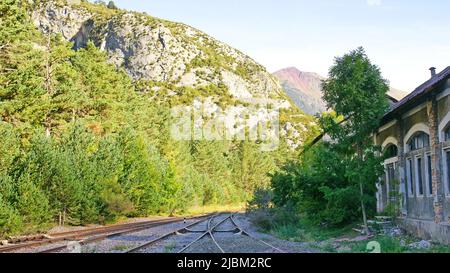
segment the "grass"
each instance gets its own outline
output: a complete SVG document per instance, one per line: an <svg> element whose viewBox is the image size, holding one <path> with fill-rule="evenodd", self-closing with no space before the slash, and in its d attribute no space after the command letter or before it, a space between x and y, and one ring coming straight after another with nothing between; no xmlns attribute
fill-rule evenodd
<svg viewBox="0 0 450 273"><path fill-rule="evenodd" d="M245 203L237 203L239 204L221 205L217 205L199 206L193 207L185 211L175 215L179 217L190 217L199 215L212 213L219 212L237 212L245 210ZM58 227L57 223L50 223L37 227L26 227L23 231L13 236L26 236L35 234L40 233L46 233L53 228ZM100 223L104 225L109 225L127 223L133 218L123 216ZM167 217L169 214L163 213L158 215L149 215L146 217L151 218L157 216ZM7 239L11 236L1 236L0 234L0 239ZM143 216L139 218L144 218ZM67 225L68 227L72 225Z"/></svg>
<svg viewBox="0 0 450 273"><path fill-rule="evenodd" d="M327 228L316 225L309 221L304 216L297 217L282 212L273 214L255 211L251 215L251 219L254 224L260 228L262 232L269 233L281 239L295 242L312 243L311 247L316 248L327 253L371 253L374 249L369 247L371 242L373 246L379 244L381 253L450 253L450 246L433 243L429 249L414 249L408 246L409 244L421 241L421 239L406 235L397 237L393 237L384 235L380 235L369 239L356 242L337 242L337 239L344 238L352 239L361 235L351 229L358 224L353 224L338 228Z"/></svg>
<svg viewBox="0 0 450 273"><path fill-rule="evenodd" d="M221 205L217 205L199 206L193 207L189 209L185 212L183 216L188 216L218 212L237 212L242 211L246 208L244 203L238 203L240 204Z"/></svg>
<svg viewBox="0 0 450 273"><path fill-rule="evenodd" d="M383 235L385 236L377 236L368 240L359 242L349 243L344 244L349 250L341 252L362 253L367 253L371 252L367 248L369 242L378 242L381 248L381 253L450 253L450 246L433 243L430 249L415 249L408 247L408 244L421 240L410 236L392 237Z"/></svg>
<svg viewBox="0 0 450 273"><path fill-rule="evenodd" d="M117 245L113 247L112 250L115 251L124 251L128 249L129 248L125 245Z"/></svg>
<svg viewBox="0 0 450 273"><path fill-rule="evenodd" d="M274 214L268 213L255 212L250 215L252 222L261 228L265 232L270 233L282 239L297 242L314 242L323 241L344 236L355 236L358 234L351 229L356 225L349 225L337 228L327 228L318 226L313 223L303 216L293 216L294 214L287 212L280 211Z"/></svg>
<svg viewBox="0 0 450 273"><path fill-rule="evenodd" d="M289 225L276 226L269 232L282 239L298 242L322 242L322 244L315 246L326 253L371 253L374 248L369 248L369 242L378 242L381 248L381 253L450 253L450 246L433 243L431 248L427 249L415 249L408 247L409 244L420 241L420 239L410 236L393 237L382 235L362 241L356 242L346 242L336 243L335 238L354 238L360 235L350 229L355 225L351 225L341 228L322 228L315 226L302 224L298 225Z"/></svg>
<svg viewBox="0 0 450 273"><path fill-rule="evenodd" d="M164 252L166 253L170 253L175 249L176 245L176 243L174 242L170 242L169 244L164 247Z"/></svg>
<svg viewBox="0 0 450 273"><path fill-rule="evenodd" d="M354 225L347 226L340 228L323 228L315 226L311 224L300 221L298 225L293 224L277 225L270 232L283 239L298 242L311 242L324 241L339 237L348 236L354 236L358 234L351 230Z"/></svg>

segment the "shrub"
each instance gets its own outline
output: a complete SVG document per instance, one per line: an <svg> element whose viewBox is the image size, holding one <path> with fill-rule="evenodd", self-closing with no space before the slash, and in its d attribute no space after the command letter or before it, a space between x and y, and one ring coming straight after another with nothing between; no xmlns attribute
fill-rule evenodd
<svg viewBox="0 0 450 273"><path fill-rule="evenodd" d="M3 238L9 235L15 234L20 231L22 230L23 225L22 220L17 210L9 204L4 199L0 193L0 238Z"/></svg>
<svg viewBox="0 0 450 273"><path fill-rule="evenodd" d="M287 164L278 172L272 178L272 186L274 193L274 203L278 208L287 207L292 207L299 211L304 212L310 219L318 224L325 224L333 226L341 226L360 219L360 206L359 185L352 182L350 178L350 172L352 165L352 156L344 153L335 147L327 144L321 144L310 151L301 158L300 162L291 162ZM375 214L375 201L371 195L375 196L375 189L367 189L364 199L370 215Z"/></svg>

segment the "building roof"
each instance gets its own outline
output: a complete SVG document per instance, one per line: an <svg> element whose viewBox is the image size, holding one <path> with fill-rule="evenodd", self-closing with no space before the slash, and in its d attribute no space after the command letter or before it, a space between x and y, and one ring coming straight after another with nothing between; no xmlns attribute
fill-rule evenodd
<svg viewBox="0 0 450 273"><path fill-rule="evenodd" d="M392 119L399 112L400 112L406 108L411 104L420 100L429 93L434 90L434 88L440 84L450 76L450 66L418 87L411 93L397 103L393 105L390 109L385 115L383 119L384 123Z"/></svg>
<svg viewBox="0 0 450 273"><path fill-rule="evenodd" d="M386 94L386 97L391 101L394 103L398 103L400 101L398 99L394 98L395 97L388 95L390 94Z"/></svg>

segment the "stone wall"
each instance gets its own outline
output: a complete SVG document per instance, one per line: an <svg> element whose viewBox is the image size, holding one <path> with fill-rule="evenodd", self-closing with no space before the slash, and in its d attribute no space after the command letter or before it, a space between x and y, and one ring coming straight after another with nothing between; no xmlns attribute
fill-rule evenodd
<svg viewBox="0 0 450 273"><path fill-rule="evenodd" d="M410 219L401 219L400 222L400 226L404 229L409 233L423 239L441 243L444 244L450 245L450 224L437 224L433 221L429 221Z"/></svg>

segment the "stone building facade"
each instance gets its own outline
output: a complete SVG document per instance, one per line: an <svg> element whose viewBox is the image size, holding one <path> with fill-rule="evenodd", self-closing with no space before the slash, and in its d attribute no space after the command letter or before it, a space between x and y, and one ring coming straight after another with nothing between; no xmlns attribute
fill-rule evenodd
<svg viewBox="0 0 450 273"><path fill-rule="evenodd" d="M398 102L393 101L390 109L384 117L378 130L374 135L375 143L382 146L385 156L385 174L378 185L377 206L379 212L383 212L394 207L401 214L402 224L406 230L423 238L450 244L450 66L437 75L435 68L430 69L432 77L402 100Z"/></svg>

